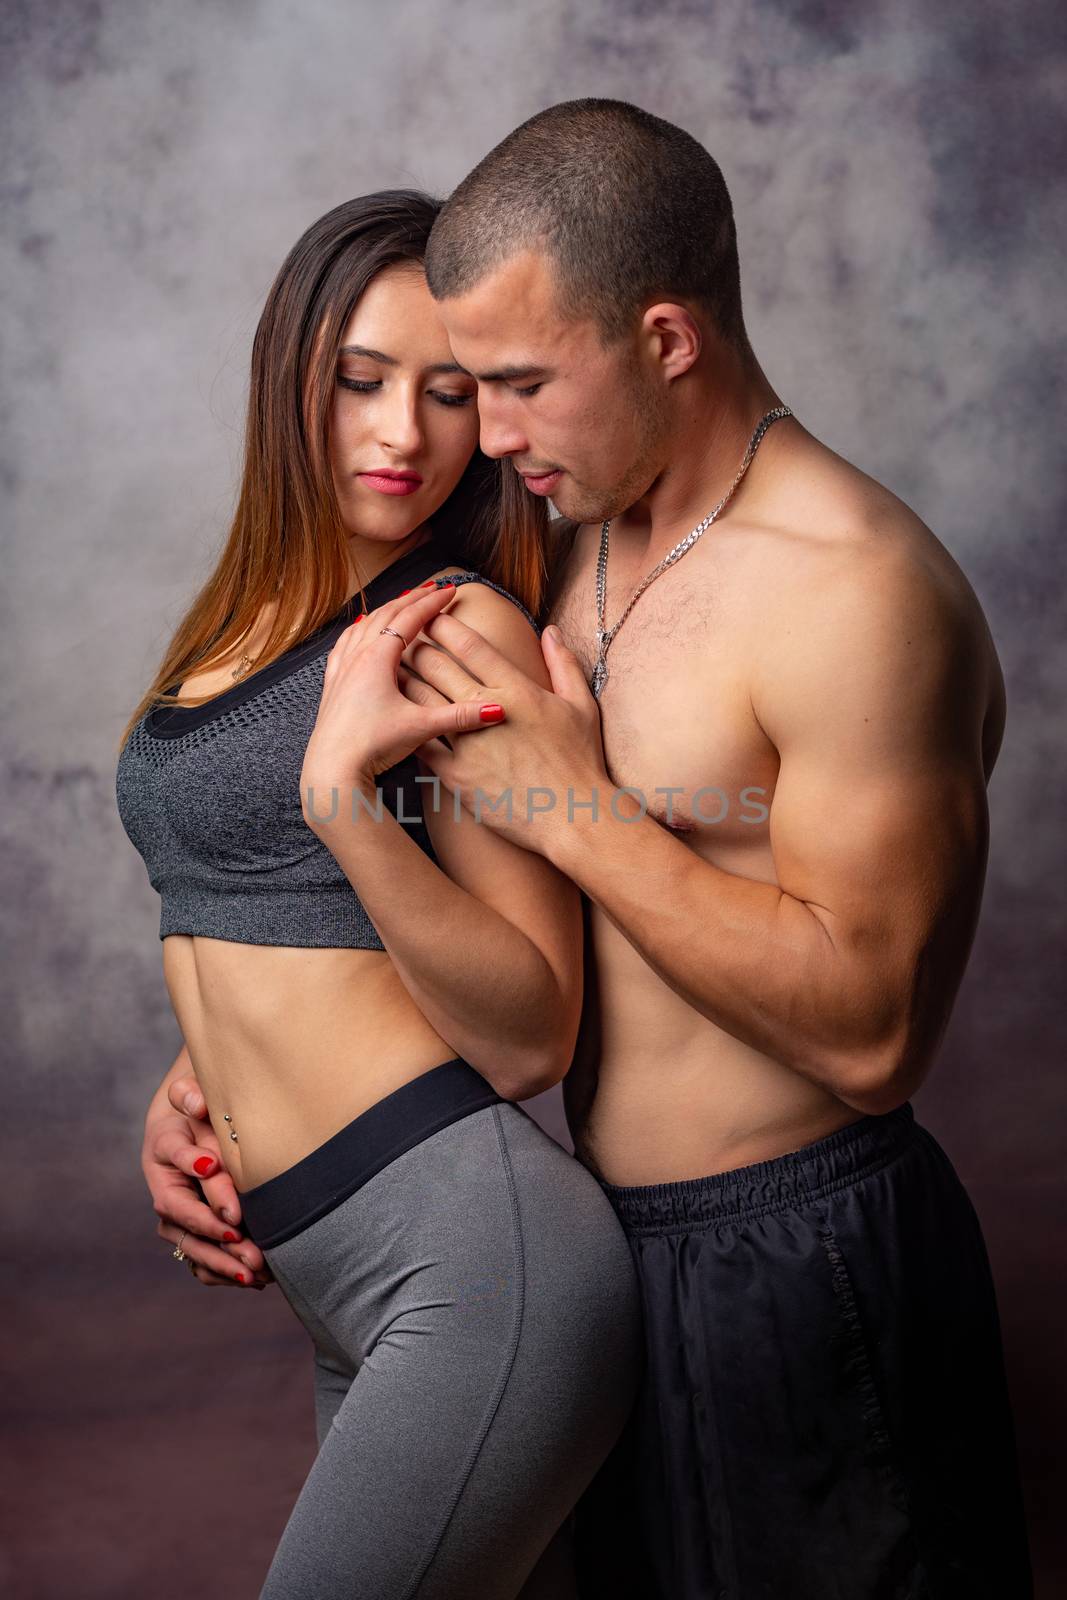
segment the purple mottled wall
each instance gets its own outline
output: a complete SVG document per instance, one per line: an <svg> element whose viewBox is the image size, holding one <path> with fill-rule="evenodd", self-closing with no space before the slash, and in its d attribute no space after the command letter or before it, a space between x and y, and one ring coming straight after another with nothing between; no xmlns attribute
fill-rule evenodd
<svg viewBox="0 0 1067 1600"><path fill-rule="evenodd" d="M353 193L399 183L445 191L510 127L547 103L591 92L627 97L687 127L717 155L735 196L748 323L768 376L810 429L912 504L964 566L986 610L1008 680L1009 728L991 788L992 845L983 921L941 1061L918 1106L973 1192L995 1264L1043 1595L1067 1592L1067 1562L1054 1530L1064 1501L1064 1250L1061 795L1064 507L1062 274L1065 66L1063 13L1038 6L792 3L483 3L190 3L8 0L0 19L4 133L4 807L7 1311L2 1325L8 1443L0 1590L16 1597L253 1595L314 1451L306 1339L278 1294L207 1293L176 1267L158 1238L137 1165L143 1105L177 1046L159 966L158 905L113 809L114 740L185 598L208 567L231 503L250 336L275 267L307 222Z"/></svg>

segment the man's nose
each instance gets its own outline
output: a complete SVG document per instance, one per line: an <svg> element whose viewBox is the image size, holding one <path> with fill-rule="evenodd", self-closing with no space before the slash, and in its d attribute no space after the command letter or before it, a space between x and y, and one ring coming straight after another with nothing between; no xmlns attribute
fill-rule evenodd
<svg viewBox="0 0 1067 1600"><path fill-rule="evenodd" d="M524 431L502 413L479 398L480 446L483 453L491 458L498 459L527 452L528 446Z"/></svg>

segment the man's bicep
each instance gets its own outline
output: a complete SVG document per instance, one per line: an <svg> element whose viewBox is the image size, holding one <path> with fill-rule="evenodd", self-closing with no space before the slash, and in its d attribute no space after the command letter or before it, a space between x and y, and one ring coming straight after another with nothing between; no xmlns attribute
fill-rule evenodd
<svg viewBox="0 0 1067 1600"><path fill-rule="evenodd" d="M914 956L982 856L988 824L973 676L967 677L966 642L953 615L911 569L888 566L838 585L802 628L773 679L767 678L757 713L779 750L780 770L768 825L773 855L782 890L809 905L836 944L882 942L888 957L896 947L904 961Z"/></svg>
<svg viewBox="0 0 1067 1600"><path fill-rule="evenodd" d="M804 750L793 749L782 760L769 819L769 836L778 884L787 895L805 904L820 921L836 948L884 943L887 953L894 937L910 944L937 908L954 873L952 864L965 840L976 833L975 795L961 775L933 765L921 770L910 764L862 766L841 759L841 751L814 742ZM833 719L827 718L826 733L832 733Z"/></svg>

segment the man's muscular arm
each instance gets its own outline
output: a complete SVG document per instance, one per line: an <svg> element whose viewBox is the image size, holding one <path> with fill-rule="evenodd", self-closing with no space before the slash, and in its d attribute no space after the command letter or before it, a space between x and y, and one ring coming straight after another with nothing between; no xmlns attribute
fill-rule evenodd
<svg viewBox="0 0 1067 1600"><path fill-rule="evenodd" d="M951 594L924 565L892 549L850 551L814 593L797 597L796 621L761 662L752 693L753 711L781 758L768 829L780 887L742 878L709 864L662 830L630 796L616 795L617 821L603 802L596 822L584 811L546 836L552 859L600 906L658 974L695 1008L728 1032L826 1087L855 1109L876 1113L892 1109L915 1091L936 1052L967 962L980 905L988 845L988 816L982 756L982 721L989 690L989 643L980 612Z"/></svg>

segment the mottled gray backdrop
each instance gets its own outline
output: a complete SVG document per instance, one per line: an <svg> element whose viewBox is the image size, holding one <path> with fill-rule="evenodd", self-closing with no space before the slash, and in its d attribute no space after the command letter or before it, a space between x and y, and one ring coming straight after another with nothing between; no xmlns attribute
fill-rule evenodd
<svg viewBox="0 0 1067 1600"><path fill-rule="evenodd" d="M1064 1233L1061 826L1063 630L1053 625L1062 590L1064 515L1062 246L1065 96L1063 13L1023 0L1013 5L690 0L531 0L515 8L471 0L305 1L6 0L2 15L4 238L3 900L7 915L5 1216L10 1219L4 1322L10 1445L0 1589L18 1597L253 1596L314 1451L306 1338L279 1295L200 1289L157 1238L138 1163L143 1107L179 1042L160 974L157 899L114 811L114 748L119 731L185 602L210 567L232 505L251 334L268 285L289 246L314 218L354 193L397 184L445 192L511 127L548 103L588 93L626 97L689 128L719 159L735 197L747 319L768 376L812 431L911 503L963 565L987 613L1009 684L1008 734L991 787L992 849L982 927L939 1066L917 1103L974 1194L993 1256L1044 1594L1066 1592L1052 1523L1062 1509Z"/></svg>

